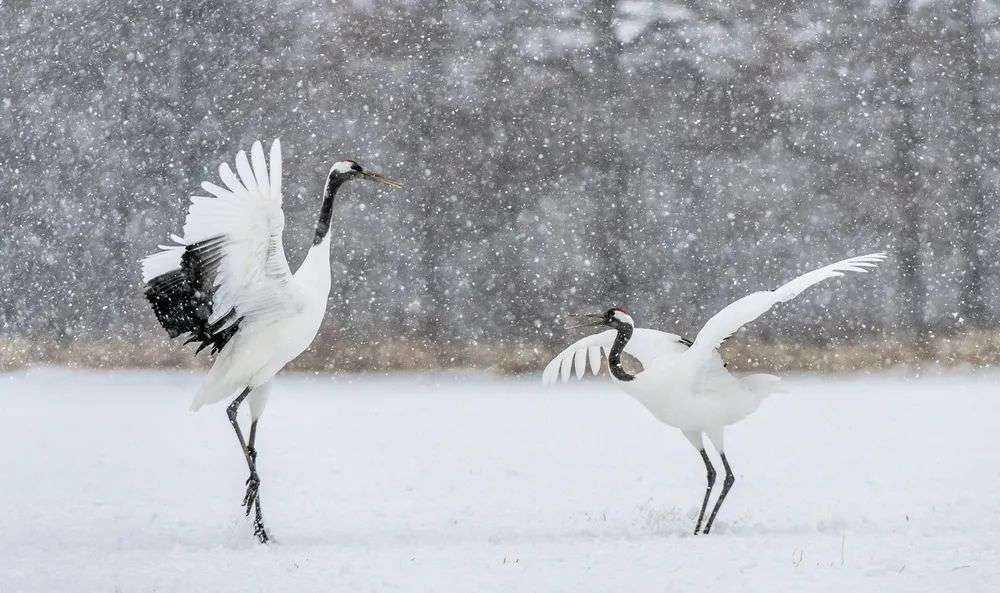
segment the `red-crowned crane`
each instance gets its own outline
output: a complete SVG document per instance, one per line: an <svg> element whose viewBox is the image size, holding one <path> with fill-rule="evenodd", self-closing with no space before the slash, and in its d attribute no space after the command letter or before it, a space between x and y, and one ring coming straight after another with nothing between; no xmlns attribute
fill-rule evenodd
<svg viewBox="0 0 1000 593"><path fill-rule="evenodd" d="M847 259L806 273L774 290L755 292L732 303L710 318L692 342L670 333L635 327L632 317L622 308L612 308L602 314L582 315L585 321L576 327L607 326L609 330L583 338L556 356L543 371L543 382L550 384L561 378L565 382L574 372L579 379L586 373L588 360L593 373L598 373L606 355L612 381L642 404L661 422L681 430L687 439L699 452L707 471L707 485L694 533L699 534L717 474L703 445L703 435L707 435L717 450L726 473L721 491L702 533L708 533L735 479L724 450L723 428L744 418L756 410L767 395L774 391L778 377L759 373L737 378L726 369L717 350L721 343L744 325L756 319L777 303L789 301L811 286L829 278L843 276L845 272L866 272L885 259L885 254L877 253ZM622 352L636 357L644 369L633 376L622 365Z"/></svg>
<svg viewBox="0 0 1000 593"><path fill-rule="evenodd" d="M254 534L262 544L270 540L261 513L255 443L259 419L265 407L272 378L312 343L325 314L330 287L330 228L335 196L344 183L357 179L373 181L399 188L402 184L365 169L352 159L334 162L327 177L313 243L299 269L292 274L285 256L282 236L284 225L281 189L282 167L280 141L272 142L268 164L260 141L253 144L249 156L242 150L235 157L236 173L225 162L218 168L222 186L206 181L201 186L210 196L193 196L181 236L171 236L172 242L141 261L146 295L159 321L171 337L187 336L187 343L199 343L197 351L208 348L216 358L190 409L232 398L227 413L250 471L243 502L247 516L254 509ZM245 398L249 403L252 423L246 440L238 422L238 409Z"/></svg>

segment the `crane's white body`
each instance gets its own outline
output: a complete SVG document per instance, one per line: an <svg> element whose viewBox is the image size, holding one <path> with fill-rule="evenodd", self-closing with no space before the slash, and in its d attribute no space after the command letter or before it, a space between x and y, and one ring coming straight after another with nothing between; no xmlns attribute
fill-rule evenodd
<svg viewBox="0 0 1000 593"><path fill-rule="evenodd" d="M702 432L708 434L718 449L722 449L722 429L744 418L757 410L765 397L776 390L780 380L773 375L759 374L737 377L726 369L716 349L722 342L745 324L757 318L777 303L790 300L807 288L825 279L840 276L849 271L865 272L884 259L884 254L871 254L841 261L800 276L775 290L752 293L732 303L710 319L690 346L677 335L637 327L623 350L640 361L645 369L628 382L612 377L613 382L645 407L661 422L682 430L695 446L700 448ZM608 330L579 340L555 357L547 366L543 374L544 382L567 381L573 373L581 379L588 366L597 375L618 334L615 330Z"/></svg>
<svg viewBox="0 0 1000 593"><path fill-rule="evenodd" d="M725 368L719 354L713 351L706 359L694 359L692 349L677 335L646 328L636 328L624 351L643 363L644 370L628 382L610 376L613 383L640 403L659 421L685 431L707 432L735 423L755 411L780 380L772 375L755 374L744 377L734 376ZM608 330L579 340L554 358L546 368L542 378L548 385L559 379L566 381L574 373L580 379L589 367L595 375L599 372L616 335L616 330Z"/></svg>
<svg viewBox="0 0 1000 593"><path fill-rule="evenodd" d="M755 411L770 391L762 388L761 375L750 375L750 385L728 372L717 355L710 362L691 364L689 351L653 367L649 373L640 373L633 381L615 381L620 388L641 403L661 422L685 431L709 432L737 422ZM758 387L752 390L751 385Z"/></svg>
<svg viewBox="0 0 1000 593"><path fill-rule="evenodd" d="M284 366L307 348L316 336L324 316L331 285L329 259L329 235L311 248L301 266L294 274L290 272L283 246L284 215L282 210L280 141L275 140L271 147L269 169L260 142L254 142L249 160L242 150L236 156L236 174L223 162L218 173L225 187L206 182L201 185L212 197L193 196L182 235L142 262L145 281L180 267L185 246L221 237L223 247L215 279L211 322L219 322L230 311L236 311L229 323L239 322L239 329L220 351L205 381L192 400L191 409L230 398L249 387L251 412L256 419L262 411L267 399L269 382Z"/></svg>
<svg viewBox="0 0 1000 593"><path fill-rule="evenodd" d="M266 402L267 390L262 388L288 363L308 348L317 334L325 314L331 284L329 261L329 235L319 244L312 247L289 283L288 291L291 302L286 316L279 320L268 320L241 329L218 355L205 381L193 399L191 408L194 412L202 406L227 399L246 387L252 388L249 400L252 415L258 418Z"/></svg>

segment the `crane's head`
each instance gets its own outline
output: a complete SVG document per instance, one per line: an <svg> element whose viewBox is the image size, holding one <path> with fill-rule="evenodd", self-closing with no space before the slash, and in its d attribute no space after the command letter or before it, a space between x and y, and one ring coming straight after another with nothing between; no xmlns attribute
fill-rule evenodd
<svg viewBox="0 0 1000 593"><path fill-rule="evenodd" d="M634 321L624 308L618 307L614 307L602 314L573 314L569 317L579 318L583 320L582 322L571 326L576 328L581 327L588 327L607 326L616 330L626 326L634 327Z"/></svg>
<svg viewBox="0 0 1000 593"><path fill-rule="evenodd" d="M358 178L381 183L396 188L403 188L402 183L389 178L379 173L368 171L363 168L356 161L350 160L341 160L334 163L329 174L329 180L342 182Z"/></svg>

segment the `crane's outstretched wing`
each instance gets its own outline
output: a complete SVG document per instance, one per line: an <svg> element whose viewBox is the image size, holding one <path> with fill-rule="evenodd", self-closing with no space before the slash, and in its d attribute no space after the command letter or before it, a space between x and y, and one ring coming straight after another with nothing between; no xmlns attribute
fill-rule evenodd
<svg viewBox="0 0 1000 593"><path fill-rule="evenodd" d="M236 173L224 162L218 169L224 187L205 181L201 187L212 196L193 196L181 237L171 236L172 243L142 260L143 279L147 286L145 293L159 321L171 337L189 333L189 342L201 342L198 351L211 345L213 354L220 350L244 324L278 318L297 305L297 296L283 246L284 215L282 210L280 141L274 140L270 150L270 171L260 141L253 144L249 160L243 150L236 155Z"/></svg>
<svg viewBox="0 0 1000 593"><path fill-rule="evenodd" d="M593 374L598 374L614 342L617 332L613 329L579 339L555 357L546 367L543 372L543 384L552 384L559 380L566 382L574 371L578 380L586 374L588 360ZM677 335L646 328L636 328L624 351L637 359L646 367L652 360L661 356L680 354L688 349L690 342Z"/></svg>
<svg viewBox="0 0 1000 593"><path fill-rule="evenodd" d="M747 323L754 320L767 311L775 304L793 299L806 289L826 279L843 276L845 272L865 272L876 267L887 256L883 253L876 253L843 260L804 274L774 290L752 293L732 303L710 318L698 334L691 348L691 354L714 351L726 339Z"/></svg>

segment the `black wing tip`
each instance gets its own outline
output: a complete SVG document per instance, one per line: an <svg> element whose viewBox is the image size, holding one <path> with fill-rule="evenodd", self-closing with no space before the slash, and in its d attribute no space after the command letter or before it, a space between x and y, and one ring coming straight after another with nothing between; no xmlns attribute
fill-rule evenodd
<svg viewBox="0 0 1000 593"><path fill-rule="evenodd" d="M181 267L153 278L146 284L145 297L150 303L160 325L164 328L171 339L187 334L188 338L184 344L200 343L194 355L211 346L210 353L214 355L224 347L238 330L242 317L232 322L237 311L231 310L215 323L209 323L213 309L214 276L221 256L220 249L225 241L225 236L217 236L187 246L181 260Z"/></svg>

